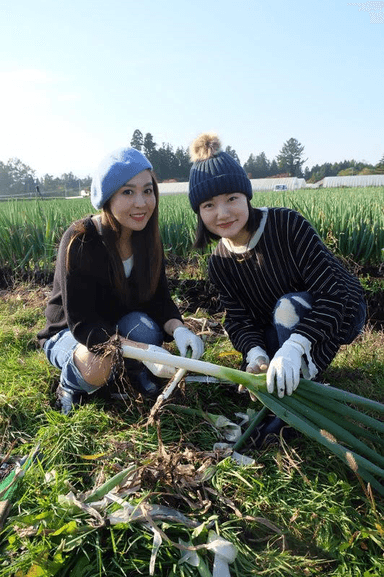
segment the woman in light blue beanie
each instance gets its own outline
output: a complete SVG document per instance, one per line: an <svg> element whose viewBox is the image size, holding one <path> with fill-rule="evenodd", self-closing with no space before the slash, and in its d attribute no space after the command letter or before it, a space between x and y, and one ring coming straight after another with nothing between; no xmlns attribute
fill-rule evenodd
<svg viewBox="0 0 384 577"><path fill-rule="evenodd" d="M181 354L185 356L189 347L192 351L192 357L199 358L203 352L203 344L200 338L184 326L180 312L171 298L165 274L164 255L159 231L158 218L159 193L150 162L139 150L123 147L104 158L95 171L91 187L91 203L102 213L88 216L72 224L63 235L58 252L52 293L45 311L46 325L37 337L50 363L61 370L60 383L57 390L58 404L64 414L99 390L107 393L118 383L129 384L140 394L153 398L157 396L160 382L153 373L159 376L159 366L122 358L120 352L123 343L164 352L161 344L174 338ZM172 375L163 368L162 377Z"/></svg>
<svg viewBox="0 0 384 577"><path fill-rule="evenodd" d="M331 362L341 345L351 343L363 329L366 313L363 290L357 278L351 275L327 249L309 222L295 211L287 208L253 208L250 203L252 192L251 183L242 167L228 154L222 151L217 134L203 133L190 146L191 157L194 163L190 171L189 194L191 205L198 216L198 223L195 247L204 248L213 241L218 241L209 261L208 268L210 280L217 289L226 315L224 326L235 349L243 354L242 368L249 372L266 372L267 390L282 397L293 392L299 384L301 374L310 379L317 377ZM270 424L275 433L283 423L273 420Z"/></svg>

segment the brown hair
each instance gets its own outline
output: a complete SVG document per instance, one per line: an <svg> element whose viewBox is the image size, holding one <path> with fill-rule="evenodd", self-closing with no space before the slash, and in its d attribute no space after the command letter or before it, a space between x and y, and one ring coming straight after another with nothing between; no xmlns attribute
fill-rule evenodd
<svg viewBox="0 0 384 577"><path fill-rule="evenodd" d="M154 211L145 228L140 231L132 231L131 245L134 262L131 277L141 301L149 300L154 294L157 288L161 271L163 253L159 229L158 213L159 197L159 191L155 177L151 174L156 203ZM117 241L121 234L121 225L115 218L110 209L110 201L106 202L102 209L102 237L110 258L112 280L123 301L127 299L129 294L122 261L117 249ZM69 252L73 241L85 233L84 220L75 225L75 233L70 242L67 249L67 268L69 268Z"/></svg>
<svg viewBox="0 0 384 577"><path fill-rule="evenodd" d="M207 245L211 244L212 242L220 239L221 237L209 231L205 225L201 217L199 212L197 215L198 220L197 224L195 241L193 247L197 249L205 249ZM248 198L247 202L249 214L248 220L246 226L247 231L252 235L257 229L260 223L261 217L262 215L260 210L252 207Z"/></svg>

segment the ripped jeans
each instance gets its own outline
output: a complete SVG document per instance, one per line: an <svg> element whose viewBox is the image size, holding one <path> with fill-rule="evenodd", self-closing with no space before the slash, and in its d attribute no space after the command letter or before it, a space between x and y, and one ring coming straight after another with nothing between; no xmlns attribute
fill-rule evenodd
<svg viewBox="0 0 384 577"><path fill-rule="evenodd" d="M79 343L74 337L69 329L64 329L49 339L44 344L43 349L49 362L54 366L61 370L60 381L62 387L72 390L83 391L90 394L98 390L100 388L88 383L84 378L74 363L74 353ZM133 341L161 346L163 342L163 333L159 326L145 313L137 312L132 312L122 317L117 324L118 331L120 335Z"/></svg>
<svg viewBox="0 0 384 577"><path fill-rule="evenodd" d="M267 353L271 359L277 351L290 336L303 317L312 307L313 298L311 294L306 292L284 294L277 302L273 314L273 325L266 327L264 335L267 351ZM341 344L350 344L363 330L366 318L366 305L364 300L362 299L355 317L352 321L347 335L345 341Z"/></svg>

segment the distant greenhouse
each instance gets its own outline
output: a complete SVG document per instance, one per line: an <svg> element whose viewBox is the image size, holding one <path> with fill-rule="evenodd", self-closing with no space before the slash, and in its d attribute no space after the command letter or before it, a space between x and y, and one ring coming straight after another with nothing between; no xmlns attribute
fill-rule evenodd
<svg viewBox="0 0 384 577"><path fill-rule="evenodd" d="M288 190L295 190L306 187L305 179L301 178L293 177L288 177L286 178L273 178L255 179L251 179L252 190L257 191L261 191Z"/></svg>
<svg viewBox="0 0 384 577"><path fill-rule="evenodd" d="M376 174L377 175L367 175L345 176L333 176L325 177L320 181L316 183L316 187L332 188L339 187L357 187L380 186L384 186L384 174L380 175Z"/></svg>
<svg viewBox="0 0 384 577"><path fill-rule="evenodd" d="M251 179L252 191L295 190L306 187L306 183L304 178L289 177L285 178L275 178L255 179ZM160 194L173 194L188 193L189 189L189 182L165 182L158 184Z"/></svg>
<svg viewBox="0 0 384 577"><path fill-rule="evenodd" d="M171 194L188 193L189 189L189 183L187 182L165 182L163 183L159 183L158 185L160 194Z"/></svg>

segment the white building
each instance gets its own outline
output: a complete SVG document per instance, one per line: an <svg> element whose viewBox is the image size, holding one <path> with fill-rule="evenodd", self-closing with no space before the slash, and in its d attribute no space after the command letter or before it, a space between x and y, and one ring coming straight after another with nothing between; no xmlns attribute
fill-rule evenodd
<svg viewBox="0 0 384 577"><path fill-rule="evenodd" d="M321 187L325 188L346 187L357 187L380 186L384 186L384 175L367 175L345 176L333 176L325 177L314 185L318 188Z"/></svg>
<svg viewBox="0 0 384 577"><path fill-rule="evenodd" d="M286 189L291 191L307 187L306 186L305 179L301 178L293 177L287 177L285 178L273 178L255 179L251 179L252 190L257 191L274 191L276 186L282 185L286 186Z"/></svg>
<svg viewBox="0 0 384 577"><path fill-rule="evenodd" d="M251 179L252 191L271 191L275 190L275 186L279 186L283 185L286 186L286 190L295 190L306 187L306 183L304 178L289 177L285 178L275 178L255 179ZM160 194L172 194L189 193L189 182L170 182L168 183L159 183L158 185Z"/></svg>
<svg viewBox="0 0 384 577"><path fill-rule="evenodd" d="M168 183L158 183L159 190L159 194L171 194L188 193L189 191L189 182L172 182Z"/></svg>

